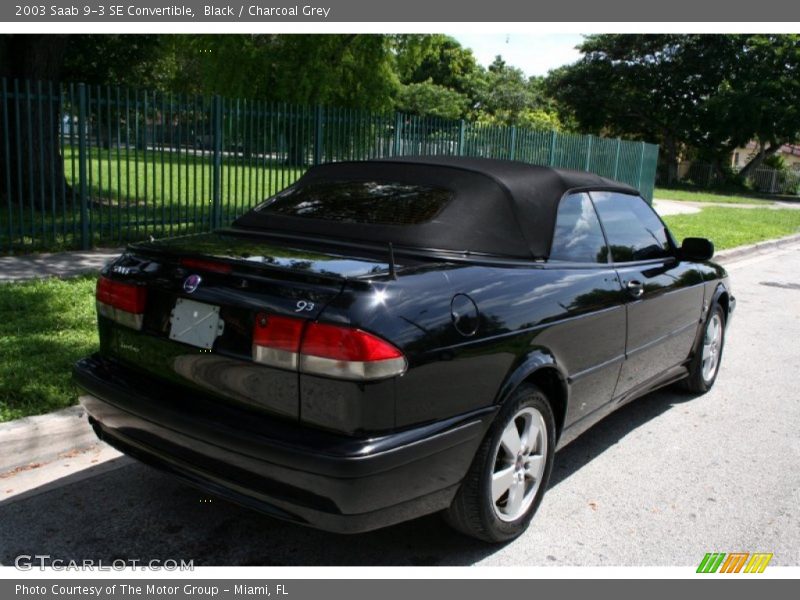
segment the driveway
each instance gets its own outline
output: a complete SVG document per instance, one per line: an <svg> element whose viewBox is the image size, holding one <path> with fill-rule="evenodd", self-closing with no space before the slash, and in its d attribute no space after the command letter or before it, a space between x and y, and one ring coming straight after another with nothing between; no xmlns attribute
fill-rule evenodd
<svg viewBox="0 0 800 600"><path fill-rule="evenodd" d="M209 498L157 472L102 448L95 455L65 458L38 469L36 488L0 502L0 564L11 564L18 554L45 554L64 559L192 559L199 565L697 565L706 552L774 552L773 565L800 565L800 384L797 367L800 355L800 244L729 265L738 306L715 389L695 399L669 389L638 400L614 414L557 454L551 486L531 527L520 539L503 546L487 546L451 532L436 515L372 533L351 537L329 534L273 520L221 500ZM14 476L0 480L0 488L14 488Z"/></svg>

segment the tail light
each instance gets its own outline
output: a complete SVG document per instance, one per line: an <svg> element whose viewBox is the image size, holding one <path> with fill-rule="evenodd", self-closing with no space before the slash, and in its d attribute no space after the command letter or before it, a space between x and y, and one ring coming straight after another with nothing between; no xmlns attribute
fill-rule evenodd
<svg viewBox="0 0 800 600"><path fill-rule="evenodd" d="M336 325L311 322L289 317L271 316L261 314L257 316L253 334L253 360L260 363L283 368L295 369L303 373L360 381L380 379L402 374L406 370L407 362L401 351L391 344L367 332L354 328Z"/></svg>
<svg viewBox="0 0 800 600"><path fill-rule="evenodd" d="M105 277L99 277L96 288L96 304L98 314L134 329L141 329L144 315L146 299L146 290L143 286L115 281Z"/></svg>
<svg viewBox="0 0 800 600"><path fill-rule="evenodd" d="M307 327L302 341L300 353L300 368L302 372L324 375L346 379L367 380L384 378L403 373L406 367L405 357L397 348L385 341L362 330L328 324L310 323Z"/></svg>
<svg viewBox="0 0 800 600"><path fill-rule="evenodd" d="M252 352L254 361L278 367L297 370L300 342L305 321L293 318L276 316L268 316L262 313L257 316L253 334Z"/></svg>

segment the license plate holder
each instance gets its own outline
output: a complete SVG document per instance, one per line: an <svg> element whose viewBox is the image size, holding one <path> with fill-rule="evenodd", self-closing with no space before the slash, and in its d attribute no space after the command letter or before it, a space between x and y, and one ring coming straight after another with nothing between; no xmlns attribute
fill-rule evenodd
<svg viewBox="0 0 800 600"><path fill-rule="evenodd" d="M219 316L220 307L178 297L170 316L170 339L193 346L209 350L211 349L216 339L224 331L224 322Z"/></svg>

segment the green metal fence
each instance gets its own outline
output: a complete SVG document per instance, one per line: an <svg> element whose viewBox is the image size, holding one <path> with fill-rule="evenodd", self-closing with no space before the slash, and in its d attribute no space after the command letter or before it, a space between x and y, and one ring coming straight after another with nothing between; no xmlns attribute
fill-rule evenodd
<svg viewBox="0 0 800 600"><path fill-rule="evenodd" d="M236 98L189 96L120 88L1 79L0 106L0 253L19 253L45 249L78 248L120 244L128 240L204 231L226 224L268 196L296 181L309 166L325 162L406 155L459 155L514 159L532 163L590 171L629 183L651 200L659 147L646 143L399 114L383 114L321 106L301 106Z"/></svg>

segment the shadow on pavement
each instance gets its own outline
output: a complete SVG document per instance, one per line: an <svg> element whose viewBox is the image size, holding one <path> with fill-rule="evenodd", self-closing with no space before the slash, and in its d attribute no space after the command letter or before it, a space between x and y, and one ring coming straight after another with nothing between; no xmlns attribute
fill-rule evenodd
<svg viewBox="0 0 800 600"><path fill-rule="evenodd" d="M195 566L220 565L470 565L498 551L503 546L489 546L452 532L437 514L374 532L353 536L330 534L279 521L204 494L146 466L136 463L87 477L87 471L62 479L59 487L47 486L38 493L0 503L0 564L11 565L19 554L46 554L62 560L101 559L107 563L116 559L136 559L145 564L152 559L194 560ZM558 453L550 487L556 487L627 434L690 397L668 390L651 394L620 409Z"/></svg>
<svg viewBox="0 0 800 600"><path fill-rule="evenodd" d="M645 396L622 407L595 425L577 439L557 453L550 481L551 488L563 481L583 466L590 462L635 429L669 410L674 406L691 400L693 396L668 387Z"/></svg>

